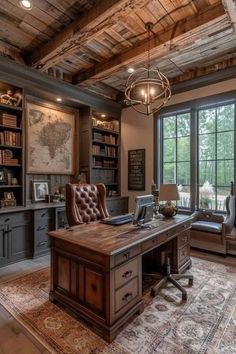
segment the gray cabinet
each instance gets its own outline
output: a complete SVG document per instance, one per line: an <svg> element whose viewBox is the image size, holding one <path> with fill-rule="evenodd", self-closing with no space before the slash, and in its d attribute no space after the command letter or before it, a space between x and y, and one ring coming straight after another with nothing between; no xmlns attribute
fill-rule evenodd
<svg viewBox="0 0 236 354"><path fill-rule="evenodd" d="M22 212L18 213L15 213L0 215L0 265L3 265L27 258L29 257L31 253L30 230L30 212Z"/></svg>

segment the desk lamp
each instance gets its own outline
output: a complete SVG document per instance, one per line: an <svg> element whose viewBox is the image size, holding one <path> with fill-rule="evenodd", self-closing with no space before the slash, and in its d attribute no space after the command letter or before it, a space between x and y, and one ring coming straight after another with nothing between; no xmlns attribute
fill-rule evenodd
<svg viewBox="0 0 236 354"><path fill-rule="evenodd" d="M179 194L179 192L176 184L162 184L161 186L160 184L159 197L159 201L166 201L166 203L162 206L160 208L160 212L163 216L167 217L171 217L177 214L177 209L176 205L172 202L173 200L175 201L180 199Z"/></svg>

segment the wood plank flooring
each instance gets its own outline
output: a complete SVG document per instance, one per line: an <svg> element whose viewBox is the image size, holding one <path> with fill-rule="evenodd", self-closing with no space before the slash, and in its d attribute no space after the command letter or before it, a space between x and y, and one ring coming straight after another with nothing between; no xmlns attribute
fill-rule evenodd
<svg viewBox="0 0 236 354"><path fill-rule="evenodd" d="M0 354L49 354L50 352L39 342L22 326L0 305ZM0 269L0 282L12 279L14 278L30 272L35 271L41 268L49 265L49 255L32 260L27 260L1 268ZM229 265L236 266L236 257L230 256L225 257L203 252L193 250L191 254L196 257L215 262L217 262Z"/></svg>

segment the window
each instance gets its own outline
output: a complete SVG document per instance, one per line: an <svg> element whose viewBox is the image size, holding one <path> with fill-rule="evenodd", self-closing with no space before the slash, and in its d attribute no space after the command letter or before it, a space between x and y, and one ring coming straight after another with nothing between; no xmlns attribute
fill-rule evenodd
<svg viewBox="0 0 236 354"><path fill-rule="evenodd" d="M191 110L166 114L158 118L158 128L160 133L157 147L160 172L158 176L160 183L177 183L180 193L180 200L177 205L182 208L192 209L197 206L200 209L210 209L218 211L225 211L225 197L229 194L230 188L230 182L235 180L234 170L235 164L235 103L231 101L228 103L203 107L194 106Z"/></svg>
<svg viewBox="0 0 236 354"><path fill-rule="evenodd" d="M198 111L198 149L199 159L198 163L199 177L199 208L206 208L216 210L225 210L225 198L229 193L229 187L230 181L234 181L234 104L230 104L208 109L203 109Z"/></svg>
<svg viewBox="0 0 236 354"><path fill-rule="evenodd" d="M163 120L163 144L162 148L163 154L163 174L162 179L163 183L177 183L179 187L180 195L180 201L178 201L178 206L190 208L190 114L191 113L187 112L168 117Z"/></svg>

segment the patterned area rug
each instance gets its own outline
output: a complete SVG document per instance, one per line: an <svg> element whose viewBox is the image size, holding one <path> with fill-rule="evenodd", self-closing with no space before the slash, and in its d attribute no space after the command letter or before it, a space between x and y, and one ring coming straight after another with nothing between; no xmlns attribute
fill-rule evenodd
<svg viewBox="0 0 236 354"><path fill-rule="evenodd" d="M151 298L148 294L144 296L145 310L140 316L136 316L120 333L112 344L108 344L93 332L85 325L77 320L64 310L49 302L48 298L49 282L49 269L44 269L4 283L0 283L0 303L22 324L45 345L47 349L53 353L112 354L149 354L156 353L194 354L198 353L219 354L217 353L231 354L236 353L236 268L194 258L191 271L194 276L194 286L188 289L188 303L182 303L180 293L170 285L166 288L155 298Z"/></svg>

